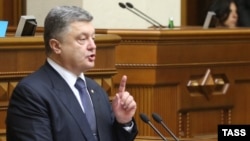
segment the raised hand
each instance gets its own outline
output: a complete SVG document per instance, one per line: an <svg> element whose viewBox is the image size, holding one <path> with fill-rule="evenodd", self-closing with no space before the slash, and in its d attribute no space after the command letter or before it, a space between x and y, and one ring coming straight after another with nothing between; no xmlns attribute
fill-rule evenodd
<svg viewBox="0 0 250 141"><path fill-rule="evenodd" d="M136 109L136 102L134 100L133 96L131 96L129 92L126 91L126 87L127 77L128 76L124 75L121 80L119 87L119 91L116 94L112 102L112 107L117 121L122 124L127 123L131 121L135 113Z"/></svg>

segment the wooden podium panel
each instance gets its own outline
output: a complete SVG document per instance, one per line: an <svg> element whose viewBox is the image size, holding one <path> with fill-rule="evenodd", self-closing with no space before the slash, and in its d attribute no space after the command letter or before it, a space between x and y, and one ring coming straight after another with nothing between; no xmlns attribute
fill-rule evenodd
<svg viewBox="0 0 250 141"><path fill-rule="evenodd" d="M162 116L163 120L176 135L181 138L194 138L201 135L217 135L217 124L250 124L249 102L250 78L249 72L250 70L250 29L204 29L198 27L194 28L176 29L171 30L167 29L147 29L143 30L133 29L129 30L123 29L100 29L97 33L117 34L123 39L116 49L116 66L119 73L112 78L117 89L121 76L125 73L128 77L127 90L131 92L138 104L138 109L135 117L139 127L139 136L157 136L151 128L140 120L139 114L144 113L148 115L152 122L165 136L169 137L169 134L157 123L151 118L151 114L155 112Z"/></svg>
<svg viewBox="0 0 250 141"><path fill-rule="evenodd" d="M45 61L45 54L43 40L43 36L38 36L34 37L12 37L0 38L0 100L0 140L5 138L5 125L6 111L8 106L8 102L12 92L14 88L17 84L19 80L28 75L39 68ZM97 35L95 40L97 47L97 55L95 65L96 66L85 74L92 78L104 88L111 97L112 94L113 87L112 76L117 73L115 66L115 46L118 45L121 39L118 35L106 35L99 34L101 35Z"/></svg>

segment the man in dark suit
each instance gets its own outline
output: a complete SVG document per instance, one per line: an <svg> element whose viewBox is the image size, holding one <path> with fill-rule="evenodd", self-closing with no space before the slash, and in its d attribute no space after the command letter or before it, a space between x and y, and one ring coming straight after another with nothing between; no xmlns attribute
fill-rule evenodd
<svg viewBox="0 0 250 141"><path fill-rule="evenodd" d="M137 128L133 117L136 110L136 103L131 95L125 89L127 77L123 76L120 83L119 90L111 104L105 91L94 81L84 76L84 72L94 67L96 51L96 46L94 41L95 35L95 31L91 22L93 17L86 11L78 7L72 6L60 6L52 9L48 14L45 20L44 31L44 39L47 58L45 64L38 70L32 74L21 80L14 90L8 108L6 122L7 141L132 141L138 133ZM81 101L81 91L75 86L78 79L84 82L79 85L87 85L87 88L82 88L91 100L90 108L86 108L83 101ZM94 109L93 123L88 121L88 111ZM95 124L94 129L91 126Z"/></svg>

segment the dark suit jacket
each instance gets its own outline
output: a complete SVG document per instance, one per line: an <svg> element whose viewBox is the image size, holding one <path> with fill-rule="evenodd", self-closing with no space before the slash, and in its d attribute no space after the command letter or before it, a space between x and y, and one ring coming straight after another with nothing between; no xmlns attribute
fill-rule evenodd
<svg viewBox="0 0 250 141"><path fill-rule="evenodd" d="M39 70L20 81L13 92L7 112L6 124L7 134L7 141L93 141L93 136L78 102L69 86L59 74L46 62ZM117 123L114 117L108 97L105 91L94 81L86 77L86 82L94 104L94 107L97 120L97 125L100 141L133 141L137 133L136 124L131 133L127 132L122 126Z"/></svg>

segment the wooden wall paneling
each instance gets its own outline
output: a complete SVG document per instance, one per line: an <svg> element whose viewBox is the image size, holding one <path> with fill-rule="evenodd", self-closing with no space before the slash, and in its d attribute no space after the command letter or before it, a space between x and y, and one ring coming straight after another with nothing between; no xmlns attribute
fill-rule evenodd
<svg viewBox="0 0 250 141"><path fill-rule="evenodd" d="M9 26L17 26L21 15L24 15L26 12L26 0L1 0L0 3L0 18L1 20L5 20L9 21Z"/></svg>
<svg viewBox="0 0 250 141"><path fill-rule="evenodd" d="M205 19L208 9L208 8L212 2L212 0L181 0L181 26L199 26L203 25L203 23Z"/></svg>
<svg viewBox="0 0 250 141"><path fill-rule="evenodd" d="M187 3L186 5L187 1L188 0L181 0L181 26L186 26L187 24L187 11L186 13L187 9Z"/></svg>
<svg viewBox="0 0 250 141"><path fill-rule="evenodd" d="M238 124L242 124L249 123L250 125L250 115L248 114L250 110L250 106L249 102L250 96L250 83L249 79L244 78L240 78L240 79L235 80L235 84L237 87L237 89L234 89L234 102L236 103L233 109L232 110L232 123ZM242 73L242 71L238 71L237 73ZM237 115L242 115L240 116L235 116Z"/></svg>
<svg viewBox="0 0 250 141"><path fill-rule="evenodd" d="M16 0L14 1L13 2L13 7L14 11L13 16L13 25L16 26L18 25L20 19L20 15L21 16L26 14L26 0Z"/></svg>
<svg viewBox="0 0 250 141"><path fill-rule="evenodd" d="M3 19L3 10L0 10L0 19ZM3 1L0 1L0 9L3 9Z"/></svg>
<svg viewBox="0 0 250 141"><path fill-rule="evenodd" d="M240 120L246 124L250 122L245 118L249 116L248 110L246 100L239 102L238 97L235 99L236 93L241 93L241 98L247 98L248 89L244 85L250 82L248 72L250 68L249 48L250 30L246 29L217 29L205 30L201 28L179 28L172 30L123 30L115 29L101 30L102 34L104 32L121 36L122 40L116 49L116 66L118 70L118 74L113 77L116 90L122 74L126 74L128 77L127 88L135 98L138 103L138 110L135 117L139 128L139 136L157 136L152 129L141 121L138 114L142 112L150 116L154 112L158 112L175 134L181 138L196 138L200 136L208 136L216 139L217 127L218 124L233 124ZM211 71L208 83L203 86L217 88L207 92L199 91L194 93L189 91L187 87L188 82L198 76L203 78L209 68ZM221 85L218 86L213 80L218 78L222 77L224 82L229 86L226 92L221 91ZM163 129L156 124L166 137L170 137ZM239 89L238 85L243 84L243 89ZM242 106L235 106L237 104Z"/></svg>

